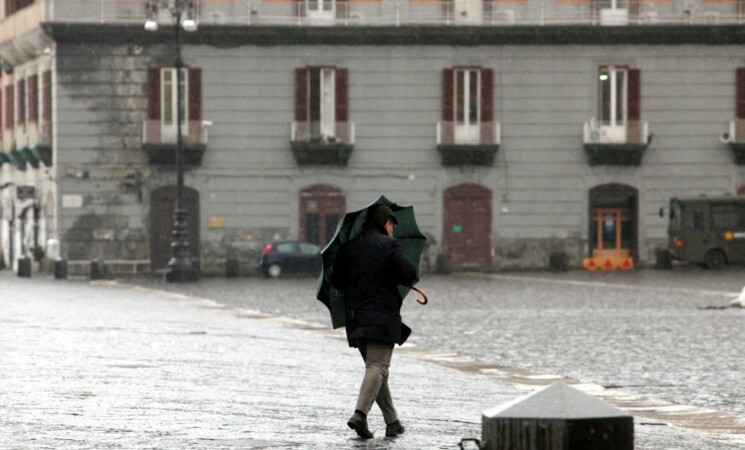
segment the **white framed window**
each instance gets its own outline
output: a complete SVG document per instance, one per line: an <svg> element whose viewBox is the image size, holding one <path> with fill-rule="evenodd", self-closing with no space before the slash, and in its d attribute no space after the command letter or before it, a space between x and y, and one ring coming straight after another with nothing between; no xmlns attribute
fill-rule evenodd
<svg viewBox="0 0 745 450"><path fill-rule="evenodd" d="M177 87L177 74L175 68L162 68L160 73L161 77L161 100L160 98L162 131L164 136L176 136L177 122L177 104L178 100ZM182 68L181 73L181 78L178 87L181 97L181 116L183 129L187 128L189 101L189 90L185 88L189 84L188 75L188 70Z"/></svg>

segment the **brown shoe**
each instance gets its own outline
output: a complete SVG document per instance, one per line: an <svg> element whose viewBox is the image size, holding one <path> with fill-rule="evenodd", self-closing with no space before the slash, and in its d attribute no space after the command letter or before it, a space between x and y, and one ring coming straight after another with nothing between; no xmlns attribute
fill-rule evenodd
<svg viewBox="0 0 745 450"><path fill-rule="evenodd" d="M357 435L361 438L366 439L370 439L374 437L373 433L368 429L367 421L366 416L363 412L356 410L352 417L348 420L347 425L352 429L356 431Z"/></svg>
<svg viewBox="0 0 745 450"><path fill-rule="evenodd" d="M395 437L405 433L405 428L397 419L396 421L386 426L386 437Z"/></svg>

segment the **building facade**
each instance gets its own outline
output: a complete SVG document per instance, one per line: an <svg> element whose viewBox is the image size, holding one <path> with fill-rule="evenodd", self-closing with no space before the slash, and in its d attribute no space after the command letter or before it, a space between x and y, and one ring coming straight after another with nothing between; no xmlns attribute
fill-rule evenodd
<svg viewBox="0 0 745 450"><path fill-rule="evenodd" d="M178 89L182 98L186 206L192 252L208 270L233 257L251 266L265 243L273 238L296 238L325 245L345 211L359 209L382 194L402 205L414 205L420 227L437 237L436 253L446 254L456 269L546 268L551 253L564 252L575 267L598 249L623 249L639 264L654 262L654 248L665 245L667 221L658 214L672 196L737 195L745 184L743 120L745 116L745 14L739 2L701 1L598 2L594 1L419 1L213 1L190 5L188 11L200 25L194 33L181 32L184 68L179 78L174 67L174 33L168 8L126 0L107 0L93 4L81 0L1 1L0 55L2 59L0 185L1 208L0 247L9 264L38 247L59 241L61 257L71 262L104 259L146 270L161 270L169 260L176 178L174 164ZM143 25L148 17L161 21L158 32L145 32Z"/></svg>

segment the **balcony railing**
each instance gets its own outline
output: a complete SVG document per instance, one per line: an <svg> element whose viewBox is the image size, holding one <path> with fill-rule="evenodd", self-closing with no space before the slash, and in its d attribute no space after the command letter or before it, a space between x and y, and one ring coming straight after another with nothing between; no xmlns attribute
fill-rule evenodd
<svg viewBox="0 0 745 450"><path fill-rule="evenodd" d="M437 145L500 145L501 135L500 122L484 122L466 127L465 125L459 125L454 122L437 122L437 131L436 140Z"/></svg>
<svg viewBox="0 0 745 450"><path fill-rule="evenodd" d="M318 122L296 122L291 123L291 141L296 142L310 142L320 144L355 144L355 124L352 122L337 122L332 126L328 126Z"/></svg>
<svg viewBox="0 0 745 450"><path fill-rule="evenodd" d="M143 128L143 144L170 145L168 144L176 145L177 135L175 127L169 126L164 126L161 120L149 120L144 121ZM206 145L208 139L207 127L203 121L187 121L182 128L182 143L185 145Z"/></svg>
<svg viewBox="0 0 745 450"><path fill-rule="evenodd" d="M745 23L745 8L742 2L717 3L713 2L693 3L699 7L691 7L691 1L683 0L661 3L657 1L619 1L619 8L599 8L596 2L564 3L553 1L533 1L505 4L500 2L486 1L476 8L457 8L452 1L417 2L384 0L377 2L307 1L282 3L251 0L226 0L213 3L199 2L197 18L198 23L224 25L369 26L444 25L468 26L559 25L653 25L657 24L726 25ZM146 19L145 2L130 3L113 0L44 0L44 19L53 22L88 23L117 23L142 24ZM171 16L166 11L156 20L170 24Z"/></svg>
<svg viewBox="0 0 745 450"><path fill-rule="evenodd" d="M597 121L596 119L591 119L584 124L584 144L623 144L646 145L649 140L648 122L636 121L628 121L624 124L619 125L615 125L608 122Z"/></svg>

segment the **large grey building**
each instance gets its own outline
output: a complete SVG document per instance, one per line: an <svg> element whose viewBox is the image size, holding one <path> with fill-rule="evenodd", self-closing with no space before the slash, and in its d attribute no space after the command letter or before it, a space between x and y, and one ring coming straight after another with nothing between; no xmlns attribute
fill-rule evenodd
<svg viewBox="0 0 745 450"><path fill-rule="evenodd" d="M382 194L403 205L414 205L420 227L436 235L438 253L447 254L455 268L545 267L552 252L565 252L575 266L599 247L626 251L639 265L653 261L655 248L666 243L666 220L657 213L674 195L736 195L745 183L742 121L745 117L745 16L741 1L657 0L644 2L580 0L322 0L211 0L186 6L199 28L182 34L186 205L192 251L206 269L233 257L251 265L265 242L278 237L326 243L344 211L359 209ZM0 0L0 56L2 60L0 186L1 207L0 246L7 263L52 239L60 242L61 257L74 263L99 258L150 270L162 269L169 259L176 174L174 167L177 87L174 65L174 32L168 7L130 0ZM159 31L147 32L143 26L148 17L160 21Z"/></svg>

